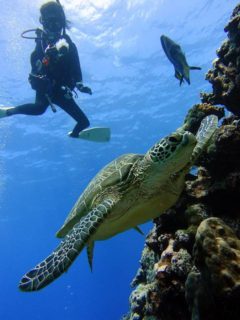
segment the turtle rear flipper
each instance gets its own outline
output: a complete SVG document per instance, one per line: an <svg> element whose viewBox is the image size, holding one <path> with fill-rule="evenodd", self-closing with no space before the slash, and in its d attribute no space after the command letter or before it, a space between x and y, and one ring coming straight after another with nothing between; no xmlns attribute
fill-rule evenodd
<svg viewBox="0 0 240 320"><path fill-rule="evenodd" d="M116 201L110 199L105 200L82 218L66 236L57 248L44 260L38 264L38 265L23 276L19 284L20 291L36 291L46 286L57 278L69 268L75 259L80 253L100 225L110 213Z"/></svg>

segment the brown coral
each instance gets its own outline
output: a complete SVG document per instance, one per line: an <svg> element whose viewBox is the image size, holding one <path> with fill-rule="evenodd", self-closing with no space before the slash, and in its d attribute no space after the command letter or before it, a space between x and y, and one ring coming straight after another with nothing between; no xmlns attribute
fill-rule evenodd
<svg viewBox="0 0 240 320"><path fill-rule="evenodd" d="M184 123L184 129L195 133L203 117L209 114L216 114L220 119L223 115L223 108L218 108L215 104L222 104L236 114L224 119L219 129L213 136L210 144L197 163L198 169L187 176L186 187L177 204L155 220L155 226L147 238L141 261L141 267L134 281L135 289L130 299L131 311L126 319L131 320L216 320L238 320L240 312L240 241L236 235L240 236L240 200L240 122L238 117L240 113L240 4L234 9L231 20L224 30L228 33L228 38L217 52L218 56L207 76L213 87L213 93L201 95L203 103L194 106L188 113ZM192 255L196 232L197 232L194 255ZM208 218L213 216L221 217L222 221L218 218Z"/></svg>
<svg viewBox="0 0 240 320"><path fill-rule="evenodd" d="M206 103L201 103L203 104L197 104L192 107L188 112L185 118L184 123L184 130L186 130L196 134L197 130L199 129L200 123L205 116L212 114L216 115L220 120L224 115L224 109L220 107L214 106L210 104Z"/></svg>
<svg viewBox="0 0 240 320"><path fill-rule="evenodd" d="M213 89L213 93L201 93L202 102L206 102L212 104L220 104L225 105L227 109L234 113L236 115L240 116L240 45L240 8L238 5L233 12L232 18L228 24L225 28L228 38L217 51L218 58L214 60L213 65L213 69L209 70L205 78L212 84Z"/></svg>
<svg viewBox="0 0 240 320"><path fill-rule="evenodd" d="M212 289L213 294L218 296L229 295L233 290L238 289L240 290L240 241L236 236L230 227L228 227L220 218L208 218L201 223L197 231L194 252L195 264L204 275L205 278L208 282Z"/></svg>
<svg viewBox="0 0 240 320"><path fill-rule="evenodd" d="M224 177L230 172L240 170L240 132L238 123L237 121L235 125L233 121L226 125L222 125L219 129L215 134L214 140L208 148L208 157L203 158L199 160L199 164L203 165L213 176L220 176Z"/></svg>
<svg viewBox="0 0 240 320"><path fill-rule="evenodd" d="M194 249L194 261L200 273L194 272L189 275L186 284L186 295L192 311L192 318L205 319L237 319L240 309L239 303L240 293L240 241L236 236L230 227L228 227L220 218L208 218L201 223L197 231Z"/></svg>

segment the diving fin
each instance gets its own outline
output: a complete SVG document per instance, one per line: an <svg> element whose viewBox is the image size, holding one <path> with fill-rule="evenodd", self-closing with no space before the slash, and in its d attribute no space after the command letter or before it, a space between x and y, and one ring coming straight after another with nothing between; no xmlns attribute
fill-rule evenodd
<svg viewBox="0 0 240 320"><path fill-rule="evenodd" d="M78 138L90 141L97 142L106 142L110 140L111 136L111 132L110 128L102 127L96 127L92 128L86 129L80 132Z"/></svg>

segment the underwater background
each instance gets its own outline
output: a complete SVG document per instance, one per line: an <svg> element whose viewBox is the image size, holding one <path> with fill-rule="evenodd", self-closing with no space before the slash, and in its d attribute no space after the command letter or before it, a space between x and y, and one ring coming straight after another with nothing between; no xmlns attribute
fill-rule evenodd
<svg viewBox="0 0 240 320"><path fill-rule="evenodd" d="M0 276L0 318L9 320L62 319L119 320L128 310L128 299L131 291L130 283L138 269L144 238L135 231L128 231L107 241L96 243L93 272L90 272L85 252L81 254L66 274L41 291L34 293L23 293L18 290L18 283L22 275L48 255L58 244L55 234L79 196L93 176L106 164L123 153L145 153L155 142L181 125L189 108L200 101L199 91L211 91L210 84L203 79L216 55L216 50L226 37L223 30L237 1L207 0L94 0L62 0L67 17L73 24L69 32L79 51L84 83L92 88L93 96L79 94L77 101L89 118L92 126L109 126L113 132L110 143L100 144L69 138L66 133L74 127L74 121L59 108L55 115L50 109L40 117L18 116L0 119L0 241L1 253ZM6 1L0 0L2 16L0 35L0 104L4 106L21 104L35 99L27 79L30 71L29 56L34 47L34 41L22 39L19 34L24 30L39 26L39 7L43 1L30 2L21 0ZM163 51L159 39L161 34L165 34L181 45L190 65L200 66L203 70L191 72L191 85L184 84L180 87L174 76L173 68ZM149 223L142 227L146 235L151 226Z"/></svg>

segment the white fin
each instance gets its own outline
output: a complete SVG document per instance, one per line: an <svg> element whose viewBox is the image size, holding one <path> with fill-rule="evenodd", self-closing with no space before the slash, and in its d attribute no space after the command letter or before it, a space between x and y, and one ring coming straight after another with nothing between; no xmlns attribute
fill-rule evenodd
<svg viewBox="0 0 240 320"><path fill-rule="evenodd" d="M88 129L87 129L80 132L79 137L81 139L87 140L95 142L107 142L110 140L111 134L110 128L100 127L96 127Z"/></svg>

